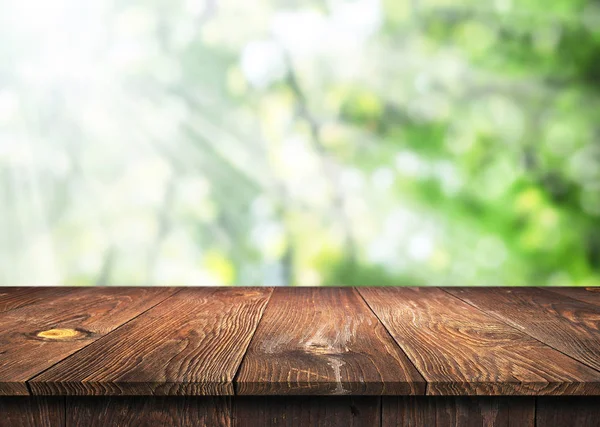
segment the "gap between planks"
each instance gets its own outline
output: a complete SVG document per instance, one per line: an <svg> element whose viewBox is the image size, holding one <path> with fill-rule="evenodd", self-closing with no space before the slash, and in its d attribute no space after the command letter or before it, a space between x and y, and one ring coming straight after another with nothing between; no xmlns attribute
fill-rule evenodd
<svg viewBox="0 0 600 427"><path fill-rule="evenodd" d="M425 378L424 372L420 370L402 347L398 343L395 339L390 331L385 324L380 318L362 294L358 288L354 287L353 288L357 295L358 294L360 298L372 313L382 326L385 331L390 339L399 349L405 356L409 362L415 369L418 373L425 384L424 396L427 396L429 386L429 382ZM383 407L382 403L380 407Z"/></svg>
<svg viewBox="0 0 600 427"><path fill-rule="evenodd" d="M180 288L162 300L153 305L120 325L113 330L99 338L95 341L93 341L64 358L51 365L39 372L35 375L25 381L25 384L30 396L35 396L31 388L30 381L41 375L52 368L77 354L96 342L101 340L115 332L134 320L158 306L164 303L171 298L180 292L185 288Z"/></svg>
<svg viewBox="0 0 600 427"><path fill-rule="evenodd" d="M485 311L481 308L471 303L467 300L455 295L444 288L438 288L440 289L449 295L465 303L484 314L485 314L503 323L509 327L522 333L527 335L533 339L575 361L585 365L591 369L600 373L600 370L583 360L578 359L573 356L538 338L528 333L526 329L520 329L515 326L510 324L503 316L498 316L492 313ZM571 297L538 287L538 288L542 293L547 294L552 297L556 297L558 296L569 299L575 302L588 305L594 310L598 309L594 305Z"/></svg>
<svg viewBox="0 0 600 427"><path fill-rule="evenodd" d="M272 297L275 291L275 288L271 288L271 292L270 293L266 304L261 314L254 330L242 357L236 369L236 371L232 379L232 384L233 388L234 396L238 396L238 390L239 386L237 380L241 370L241 367L247 355L248 350L250 347L256 335L257 330L261 323L265 313L269 307L271 303Z"/></svg>
<svg viewBox="0 0 600 427"><path fill-rule="evenodd" d="M233 377L261 318L273 292L271 287L258 288L242 299L251 288L218 288L202 287L197 292L192 288L182 288L179 293L165 300L118 328L116 335L108 334L72 357L63 359L59 364L30 380L34 394L74 393L81 396L81 390L68 389L73 384L86 385L85 393L108 395L112 394L121 395L174 394L169 390L156 391L153 387L183 387L177 394L204 395L223 394L234 395ZM199 341L211 336L207 345L224 342L230 344L236 340L235 357L222 356L220 361L228 364L224 367L219 365L217 359L211 359L207 369L202 358L190 357L199 351L210 351ZM152 356L147 362L127 366L128 355L128 332L141 332L142 345L150 346ZM156 350L161 348L165 330L161 321L167 313L174 313L174 322L169 316L171 329L167 328L166 341L186 342L185 351L172 348L163 354L170 357L166 363ZM177 373L169 372L170 361L179 354L185 362L185 368L190 370L191 377L183 378ZM251 319L244 328L243 343L235 339L237 320ZM152 370L146 369L154 362L159 364L154 367L164 369L163 378L155 377ZM119 381L119 377L128 373L137 370L137 379ZM228 326L226 336L214 335L224 320ZM144 327L151 322L160 324L160 333ZM112 366L114 361L116 370L95 370L94 366ZM260 309L260 314L247 313L241 306ZM137 345L132 354L145 354L147 349ZM227 392L210 389L214 386L222 388ZM205 331L201 338L194 331ZM177 335L181 329L182 335ZM192 339L192 344L186 341ZM226 371L226 377L221 376Z"/></svg>
<svg viewBox="0 0 600 427"><path fill-rule="evenodd" d="M404 349L396 340L393 336L391 332L386 325L377 314L365 298L358 288L354 288L356 292L376 318L386 331L391 340L399 347L401 352L405 354L405 355L408 360L423 379L425 385L424 396L428 396L429 386L430 388L429 382L425 378L424 372L421 371L418 367L408 355ZM382 413L381 420L383 416L383 404L380 400L381 412Z"/></svg>
<svg viewBox="0 0 600 427"><path fill-rule="evenodd" d="M314 288L276 288L247 352L236 379L237 395L290 395L294 394L327 395L337 394L362 395L396 394L401 395L424 395L425 380L369 307L355 288L334 287ZM342 377L340 373L340 366L344 366Z"/></svg>
<svg viewBox="0 0 600 427"><path fill-rule="evenodd" d="M554 352L556 357L560 356L565 361L570 361L568 365L565 365L566 369L562 367L560 369L548 371L555 378L550 378L546 381L539 382L534 377L540 373L544 376L547 372L543 370L534 369L533 371L528 371L528 366L526 363L521 367L525 370L520 374L530 376L529 381L523 377L519 380L515 389L511 388L513 383L510 379L513 374L509 374L508 382L495 380L493 383L501 386L506 384L511 392L508 394L513 394L520 395L522 391L525 391L526 395L530 395L533 390L529 387L533 385L536 387L546 384L543 388L539 389L538 392L542 391L549 395L555 394L557 385L562 384L569 387L569 384L573 384L574 389L568 393L572 395L574 390L576 395L580 392L590 390L594 396L598 391L598 371L581 362L579 359L564 354L564 352L558 351L553 347L523 331L517 326L508 324L502 319L497 318L498 315L488 313L482 308L476 307L466 302L449 292L443 292L439 293L440 290L444 291L444 289L438 288L429 288L434 292L438 292L440 297L445 294L447 302L443 305L447 305L448 302L455 301L471 309L473 314L479 313L479 322L485 322L485 318L498 325L502 325L505 331L513 331L519 336L524 337L532 343L536 343L541 347L532 347L528 353L543 351L544 348L549 351ZM403 343L397 340L396 341L406 354L418 358L410 361L416 366L418 365L427 371L426 374L427 383L428 393L432 386L436 385L436 392L430 394L446 395L447 393L454 394L455 390L445 389L449 384L453 384L458 381L456 384L462 387L467 384L476 388L466 392L470 395L474 390L476 394L480 394L483 390L483 394L489 394L486 388L490 380L478 381L472 382L464 378L452 378L455 374L449 376L450 380L444 378L447 374L444 367L441 372L437 369L432 369L432 372L426 369L428 367L427 360L421 360L418 356L422 349L419 348L419 344L409 343ZM403 299L398 295L404 292L397 294L389 291L391 290L384 291L378 296L377 288L366 288L359 291L369 306L375 314L379 311L381 316L377 317L394 337L396 336L412 332L406 330L401 326L395 326L398 319L392 320L396 318L393 308L389 299L400 298L396 302L403 306ZM475 357L477 361L477 347L466 347L467 353L461 362L468 362L470 358ZM509 352L503 360L503 364L498 367L505 370L511 367L511 362L514 359ZM425 304L424 295L416 296L420 293L422 294L427 292L418 292L418 289L408 288L407 293L415 292L416 301L421 301L416 305ZM460 318L464 316L457 312L456 316L446 309L441 311L446 311L450 316L450 320L454 320L459 321L458 326L461 323ZM440 363L445 358L452 357L448 353L442 351ZM499 390L492 391L492 395L506 394L506 391ZM487 362L495 365L493 356L488 355ZM530 308L539 308L543 314L545 311L543 306L537 307L534 303ZM428 321L432 321L431 315L427 315L421 320ZM408 305L404 308L410 311L411 303L407 302ZM462 376L459 365L458 376ZM419 328L418 323L412 326ZM546 392L547 386L552 387ZM425 308L424 313L428 313L427 308ZM404 313L404 317L411 315ZM479 386L483 387L481 390L477 389ZM558 392L561 394L565 391L563 390ZM413 299L407 295L410 301ZM397 325L403 325L402 321ZM428 351L427 345L424 351ZM430 354L429 361L433 357ZM436 303L443 303L443 301L439 301ZM424 340L427 336L420 338ZM371 301L375 306L370 305ZM594 380L588 383L587 380ZM387 296L387 303L386 301L385 293ZM589 370L586 374L584 370ZM529 375L533 373L533 378ZM448 362L453 359L447 359ZM532 353L528 356L532 357ZM426 307L429 307L427 303ZM464 318L461 320L464 322ZM404 347L406 344L408 347ZM575 363L575 365L570 364Z"/></svg>
<svg viewBox="0 0 600 427"><path fill-rule="evenodd" d="M567 354L542 340L532 336L525 330L520 329L506 321L503 317L492 314L476 306L443 288L436 288L443 291L452 298L460 301L489 317L496 319L510 328L528 336L532 339L544 345L549 347L573 360L583 364L597 371L599 370L591 367L585 362ZM235 373L231 380L234 391L234 395L238 395L238 385L237 380L243 363L247 355L248 350L255 339L256 333L268 308L272 305L272 297L276 289L271 288L267 298L267 302L251 335L251 337L236 368ZM392 336L390 331L365 298L358 288L351 289L368 308L386 332L391 340L406 357L410 363L424 380L426 394L429 387L429 382L425 379L423 374L403 349ZM102 340L122 328L142 315L154 309L158 306L164 304L185 288L179 288L175 292L123 323L113 330L99 339ZM30 381L39 376L56 365L72 357L92 344L92 342L33 376L25 381L28 392L31 394ZM543 294L548 294L555 295L555 293L541 289ZM597 309L591 304L576 300L578 303L582 303ZM565 296L564 298L573 299Z"/></svg>

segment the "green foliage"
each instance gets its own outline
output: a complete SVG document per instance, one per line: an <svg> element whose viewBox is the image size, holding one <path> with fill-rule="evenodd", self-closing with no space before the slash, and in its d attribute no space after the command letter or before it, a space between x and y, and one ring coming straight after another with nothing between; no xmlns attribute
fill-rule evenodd
<svg viewBox="0 0 600 427"><path fill-rule="evenodd" d="M9 90L0 89L0 138L29 143L21 146L0 142L0 200L3 205L0 284L29 284L54 272L57 281L68 284L417 285L597 285L600 281L600 8L593 0L499 0L491 2L446 0L317 2L217 2L197 11L189 1L158 1L98 6L107 23L88 44L62 51L76 71L45 62L64 41L59 36L47 43L14 20L0 19L0 63L9 64L0 73ZM95 20L72 23L74 35ZM8 12L20 10L18 0L11 0ZM93 64L80 73L76 67L92 60ZM39 265L37 277L28 266Z"/></svg>

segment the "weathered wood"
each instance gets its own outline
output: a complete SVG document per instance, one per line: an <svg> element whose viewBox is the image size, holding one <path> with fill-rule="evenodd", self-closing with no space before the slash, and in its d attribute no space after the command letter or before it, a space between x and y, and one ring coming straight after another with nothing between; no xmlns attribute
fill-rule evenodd
<svg viewBox="0 0 600 427"><path fill-rule="evenodd" d="M61 290L56 297L52 297L44 292L47 298L0 313L0 395L24 395L28 393L25 381L89 344L162 301L178 290L170 288L72 288L67 292Z"/></svg>
<svg viewBox="0 0 600 427"><path fill-rule="evenodd" d="M232 381L269 298L272 289L264 288L189 288L183 290L148 312L33 379L29 383L34 394L106 395L233 395Z"/></svg>
<svg viewBox="0 0 600 427"><path fill-rule="evenodd" d="M422 394L425 386L421 377L353 288L276 288L245 357L236 380L237 393L243 395L300 394Z"/></svg>
<svg viewBox="0 0 600 427"><path fill-rule="evenodd" d="M295 426L377 426L388 427L421 426L444 427L448 426L541 427L595 427L600 425L600 397L460 397L400 396L380 398L361 396L303 396L235 397L155 397L67 397L67 403L63 397L28 397L0 397L0 427L116 426L142 425L155 426L238 426L242 427Z"/></svg>
<svg viewBox="0 0 600 427"><path fill-rule="evenodd" d="M65 399L61 397L41 397L20 396L16 397L0 397L0 427L63 427L65 424L64 412L65 406Z"/></svg>
<svg viewBox="0 0 600 427"><path fill-rule="evenodd" d="M551 426L552 427L596 427L600 426L600 397L545 397L541 398L537 398L536 409L536 425L539 427Z"/></svg>
<svg viewBox="0 0 600 427"><path fill-rule="evenodd" d="M64 294L72 292L72 288L62 287L40 287L36 288L30 287L0 287L0 313L5 312L36 303L46 301Z"/></svg>
<svg viewBox="0 0 600 427"><path fill-rule="evenodd" d="M428 382L427 395L528 395L600 393L600 373L570 358L514 328L480 311L439 289L431 288L362 288L361 294Z"/></svg>
<svg viewBox="0 0 600 427"><path fill-rule="evenodd" d="M600 306L600 287L575 288L557 287L551 287L549 288L545 288L545 290L562 295L562 296L574 299L594 305Z"/></svg>
<svg viewBox="0 0 600 427"><path fill-rule="evenodd" d="M600 394L600 361L600 306L596 305L596 293L582 289L553 289L493 288L478 289L392 288L278 288L268 305L270 288L188 288L184 290L155 288L59 288L53 296L51 288L11 288L0 292L0 363L0 393L6 395L33 394L112 395L147 395L151 394L206 395L232 394L236 386L239 394L328 394L397 395L425 393L424 375L429 395L539 395Z"/></svg>
<svg viewBox="0 0 600 427"><path fill-rule="evenodd" d="M174 427L194 427L198 426L223 427L231 427L231 402L229 397L188 397L156 396L154 397L67 397L66 420L66 426L70 427L149 426Z"/></svg>
<svg viewBox="0 0 600 427"><path fill-rule="evenodd" d="M478 427L482 426L495 427L533 427L535 423L535 398L521 397L417 397L382 397L382 427L407 427L411 426L452 427L458 426L465 427ZM541 426L554 426L554 424L537 424Z"/></svg>
<svg viewBox="0 0 600 427"><path fill-rule="evenodd" d="M450 288L447 291L491 315L597 370L600 370L600 307L569 298L560 298L554 293L539 289L531 288Z"/></svg>
<svg viewBox="0 0 600 427"><path fill-rule="evenodd" d="M369 427L380 426L380 398L376 397L324 396L298 396L280 397L271 396L267 397L236 397L233 402L233 427L264 427L275 426L288 427L308 426L331 427Z"/></svg>

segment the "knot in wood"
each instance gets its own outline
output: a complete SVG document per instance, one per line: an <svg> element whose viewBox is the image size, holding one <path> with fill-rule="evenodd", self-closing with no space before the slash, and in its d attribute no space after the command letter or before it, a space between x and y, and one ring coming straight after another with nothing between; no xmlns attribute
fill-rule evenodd
<svg viewBox="0 0 600 427"><path fill-rule="evenodd" d="M77 339L82 337L85 335L80 331L75 329L59 328L55 328L41 331L36 334L37 337L50 340L68 340Z"/></svg>

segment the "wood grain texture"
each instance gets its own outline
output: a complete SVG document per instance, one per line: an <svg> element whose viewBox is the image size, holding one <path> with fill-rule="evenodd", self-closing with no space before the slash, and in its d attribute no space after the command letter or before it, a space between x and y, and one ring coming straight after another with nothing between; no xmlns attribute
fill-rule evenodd
<svg viewBox="0 0 600 427"><path fill-rule="evenodd" d="M28 393L25 381L89 344L175 293L177 289L167 288L70 288L66 293L64 289L57 292L58 296L49 296L32 304L23 305L0 314L0 395L24 395Z"/></svg>
<svg viewBox="0 0 600 427"><path fill-rule="evenodd" d="M549 426L554 427L596 427L600 426L600 397L545 397L541 398L537 398L536 407L536 425L539 427Z"/></svg>
<svg viewBox="0 0 600 427"><path fill-rule="evenodd" d="M237 395L296 394L422 394L425 386L421 377L354 289L348 288L276 288L245 357L236 380Z"/></svg>
<svg viewBox="0 0 600 427"><path fill-rule="evenodd" d="M29 382L33 394L108 395L229 395L233 394L232 380L261 317L272 290L268 288L187 288L121 328L53 367Z"/></svg>
<svg viewBox="0 0 600 427"><path fill-rule="evenodd" d="M557 287L552 287L550 288L545 288L546 291L552 292L561 295L561 296L570 298L591 304L596 306L600 306L600 287L575 288Z"/></svg>
<svg viewBox="0 0 600 427"><path fill-rule="evenodd" d="M600 307L569 298L559 298L555 293L535 288L449 288L447 291L491 315L597 370L600 371Z"/></svg>
<svg viewBox="0 0 600 427"><path fill-rule="evenodd" d="M231 402L229 397L188 397L156 396L154 397L67 397L66 426L71 427L85 426L89 427L132 426L191 427L201 426L214 427L231 427Z"/></svg>
<svg viewBox="0 0 600 427"><path fill-rule="evenodd" d="M289 427L308 427L312 426L327 427L371 427L380 426L380 398L376 397L326 396L294 396L282 397L271 396L267 397L235 397L233 403L233 427L268 427L272 426Z"/></svg>
<svg viewBox="0 0 600 427"><path fill-rule="evenodd" d="M65 399L61 397L41 397L20 396L16 397L0 397L0 427L63 427L65 422L64 414L65 404Z"/></svg>
<svg viewBox="0 0 600 427"><path fill-rule="evenodd" d="M535 398L521 397L428 397L417 396L413 397L382 397L382 427L407 427L412 426L453 427L457 426L466 427L533 427L535 423ZM537 424L541 426L553 426L553 424Z"/></svg>
<svg viewBox="0 0 600 427"><path fill-rule="evenodd" d="M27 397L0 397L0 427L119 426L208 426L212 427L329 426L369 427L373 426L392 427L425 426L429 427L472 426L509 427L573 427L597 427L600 423L600 397L459 397L413 396L376 397L360 396L328 396L208 397L170 396L132 397Z"/></svg>
<svg viewBox="0 0 600 427"><path fill-rule="evenodd" d="M427 382L427 395L527 395L600 393L600 376L598 372L543 344L524 333L480 311L439 289L431 288L362 288L361 294L425 378Z"/></svg>
<svg viewBox="0 0 600 427"><path fill-rule="evenodd" d="M30 287L0 287L0 313L2 313L22 307L51 299L67 293L71 292L73 288L61 287L40 287L36 288Z"/></svg>

